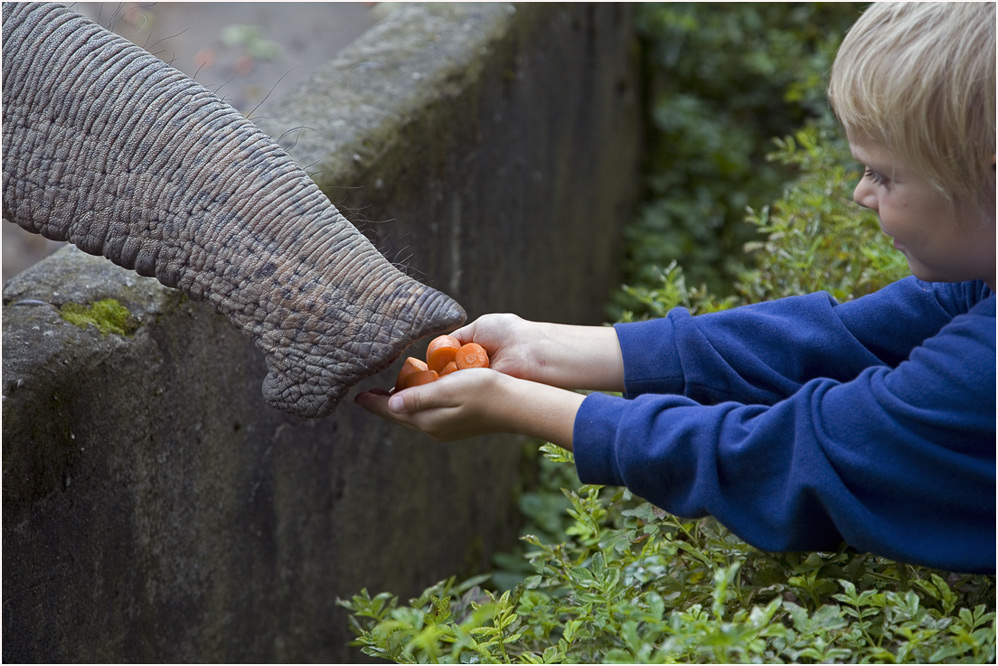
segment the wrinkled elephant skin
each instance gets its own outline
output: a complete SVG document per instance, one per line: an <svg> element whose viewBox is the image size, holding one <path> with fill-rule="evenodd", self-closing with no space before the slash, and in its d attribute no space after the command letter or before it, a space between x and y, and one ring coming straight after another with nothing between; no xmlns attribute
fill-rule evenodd
<svg viewBox="0 0 998 666"><path fill-rule="evenodd" d="M455 327L465 320L464 310L450 298L406 276L392 265L334 207L308 176L276 143L207 89L138 47L58 4L4 3L3 14L3 216L21 227L55 240L67 240L89 253L100 255L208 303L249 336L265 354L269 372L262 387L267 400L275 407L300 416L317 417L329 414L353 384L390 364L403 350L419 338Z"/></svg>

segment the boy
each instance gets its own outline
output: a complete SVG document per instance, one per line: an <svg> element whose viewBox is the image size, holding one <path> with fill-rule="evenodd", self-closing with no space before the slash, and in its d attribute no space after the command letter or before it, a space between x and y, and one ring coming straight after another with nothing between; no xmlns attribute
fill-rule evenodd
<svg viewBox="0 0 998 666"><path fill-rule="evenodd" d="M529 322L508 314L487 315L453 333L461 342L480 342L492 356L492 370L468 370L392 395L380 390L359 394L356 402L382 417L446 441L492 432L522 433L573 449L582 482L627 486L636 494L675 514L692 517L711 514L749 543L766 550L830 550L844 540L856 548L908 562L957 571L995 572L995 3L905 3L873 5L850 30L835 60L829 92L830 102L846 130L853 154L867 168L853 195L858 204L877 210L883 230L907 259L913 275L872 295L839 305L823 292L694 317L679 307L663 319L603 328ZM596 393L585 396L566 389L625 392L624 399Z"/></svg>

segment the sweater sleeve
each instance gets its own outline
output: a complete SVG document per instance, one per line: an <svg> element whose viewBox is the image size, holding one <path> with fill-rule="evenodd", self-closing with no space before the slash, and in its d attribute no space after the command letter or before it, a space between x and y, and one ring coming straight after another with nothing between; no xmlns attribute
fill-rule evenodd
<svg viewBox="0 0 998 666"><path fill-rule="evenodd" d="M869 296L839 305L826 292L782 299L694 317L682 308L673 309L666 318L615 326L625 361L625 395L630 398L643 393L678 393L708 404L729 400L757 404L771 404L794 393L809 379L821 377L847 381L873 365L897 366L916 347L947 324L958 313L967 311L968 285L961 285L955 296L951 285L932 285L909 277Z"/></svg>
<svg viewBox="0 0 998 666"><path fill-rule="evenodd" d="M939 290L906 280L882 296L837 307L827 296L815 295L708 321L696 332L701 317L669 317L670 321L646 328L645 345L622 334L628 399L594 393L586 398L575 421L574 444L577 469L583 482L622 485L668 511L685 516L713 515L748 542L768 551L833 549L843 538L854 547L903 561L959 571L994 572L995 563L995 297L990 294L974 306L964 287ZM647 349L663 355L655 368Z"/></svg>

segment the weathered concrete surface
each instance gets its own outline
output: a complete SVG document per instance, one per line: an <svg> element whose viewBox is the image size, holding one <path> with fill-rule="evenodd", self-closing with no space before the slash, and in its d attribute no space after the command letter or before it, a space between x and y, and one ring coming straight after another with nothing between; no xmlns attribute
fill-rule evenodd
<svg viewBox="0 0 998 666"><path fill-rule="evenodd" d="M267 407L259 389L266 370L254 345L202 304L70 247L10 282L3 295L3 661L355 661L345 615L334 602L365 587L409 595L447 574L486 570L490 553L509 544L515 534L521 459L519 441L501 437L444 446L381 422L350 403L325 420L298 420ZM457 296L472 317L489 310L511 310L530 317L597 324L607 291L614 283L616 236L635 191L638 122L628 8L620 5L447 5L402 7L333 62L262 125L274 135L304 125L292 152L390 257L405 256L414 275ZM107 298L119 300L141 324L132 336L107 335L63 321L58 310L65 302L89 303ZM364 385L390 384L391 370Z"/></svg>
<svg viewBox="0 0 998 666"><path fill-rule="evenodd" d="M456 4L425 6L400 5L392 17L376 26L257 123L283 143L341 209L390 257L408 264L412 274L455 297L473 318L481 313L511 310L526 317L598 324L618 267L617 238L620 223L628 217L637 191L638 105L630 8L616 3L558 5Z"/></svg>
<svg viewBox="0 0 998 666"><path fill-rule="evenodd" d="M69 247L11 282L4 295L3 516L4 661L265 661L336 660L346 656L347 631L334 600L363 587L405 589L460 567L484 567L489 552L508 541L514 522L512 507L517 481L517 445L496 441L446 447L382 426L351 404L332 419L308 421L291 418L265 405L259 387L266 370L253 344L205 306L188 301L180 294ZM131 339L63 322L57 309L66 302L86 303L117 298L143 324Z"/></svg>

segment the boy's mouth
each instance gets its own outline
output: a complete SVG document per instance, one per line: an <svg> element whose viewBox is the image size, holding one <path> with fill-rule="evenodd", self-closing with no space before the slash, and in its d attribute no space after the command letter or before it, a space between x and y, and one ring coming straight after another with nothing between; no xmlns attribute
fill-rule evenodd
<svg viewBox="0 0 998 666"><path fill-rule="evenodd" d="M882 233L890 238L895 249L902 250L903 246L897 240L897 239L884 228L882 220L880 224L880 229Z"/></svg>

